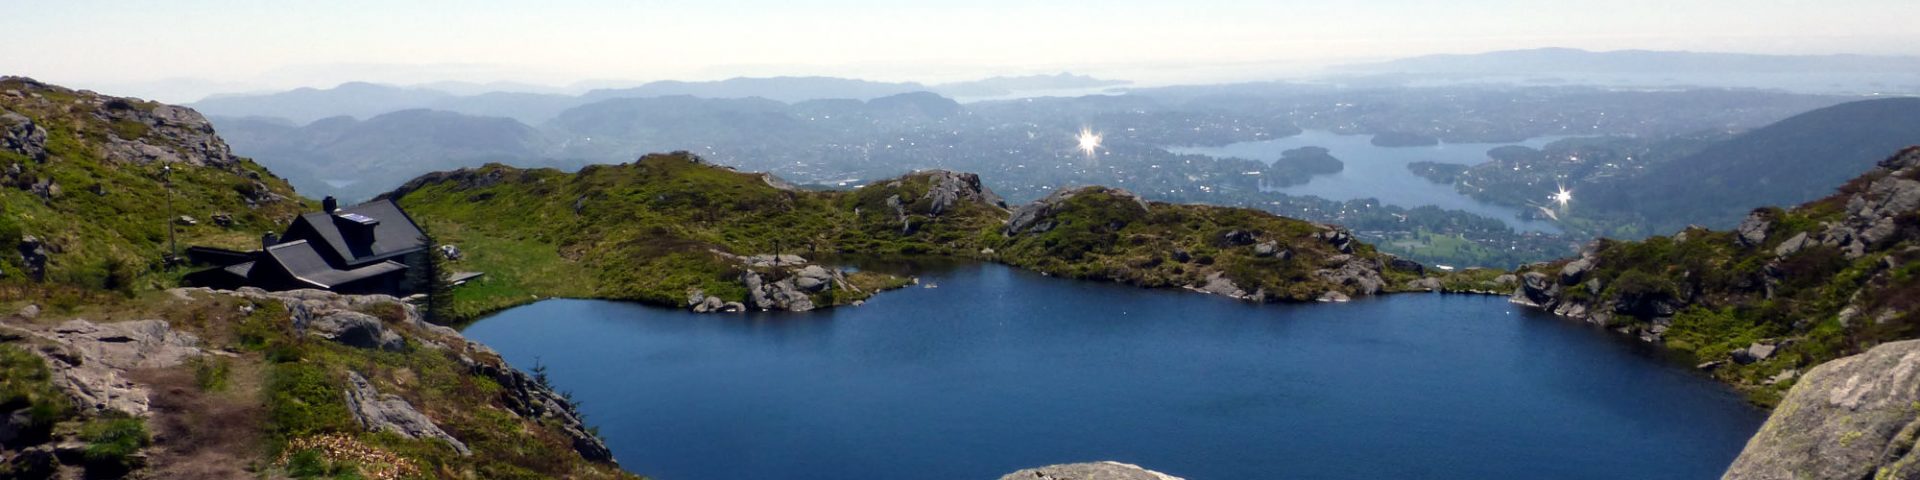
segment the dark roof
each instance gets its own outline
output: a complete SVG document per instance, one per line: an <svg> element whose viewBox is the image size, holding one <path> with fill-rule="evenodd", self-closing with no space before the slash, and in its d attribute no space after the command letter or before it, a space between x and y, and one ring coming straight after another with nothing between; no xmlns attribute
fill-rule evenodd
<svg viewBox="0 0 1920 480"><path fill-rule="evenodd" d="M304 239L272 246L265 250L266 257L281 266L296 279L318 288L327 289L351 282L405 269L405 265L391 261L384 261L346 270L336 269L327 263L325 259L315 248L313 244Z"/></svg>
<svg viewBox="0 0 1920 480"><path fill-rule="evenodd" d="M392 200L380 199L354 206L339 209L332 213L314 212L301 215L295 222L307 224L339 258L349 265L359 265L413 252L426 248L422 231ZM372 235L359 235L343 231L342 228L370 228ZM291 226L287 232L291 233L295 230Z"/></svg>

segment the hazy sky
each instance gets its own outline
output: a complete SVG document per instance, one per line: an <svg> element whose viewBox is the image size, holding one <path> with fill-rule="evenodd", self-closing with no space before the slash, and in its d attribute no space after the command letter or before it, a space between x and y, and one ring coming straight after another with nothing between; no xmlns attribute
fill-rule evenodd
<svg viewBox="0 0 1920 480"><path fill-rule="evenodd" d="M337 0L328 1L182 0L154 1L24 0L0 20L8 45L0 50L0 71L83 87L184 79L210 80L232 89L326 85L357 79L402 83L442 80L530 82L561 85L593 79L710 79L741 75L839 75L884 80L942 81L991 75L1070 70L1152 83L1245 80L1300 72L1317 65L1422 54L1558 46L1605 50L1629 48L1767 53L1920 54L1920 0L1614 0L1600 1L1472 0L1433 1L1235 0L1060 2L981 0L926 0L917 2L733 0L673 1L549 0L545 1Z"/></svg>

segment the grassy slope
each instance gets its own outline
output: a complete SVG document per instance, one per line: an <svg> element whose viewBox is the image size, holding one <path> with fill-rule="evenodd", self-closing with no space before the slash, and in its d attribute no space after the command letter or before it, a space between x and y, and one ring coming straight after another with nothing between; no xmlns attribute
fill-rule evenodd
<svg viewBox="0 0 1920 480"><path fill-rule="evenodd" d="M0 96L0 107L28 117L47 131L47 160L37 161L13 152L0 151L0 168L18 164L22 170L16 181L23 185L48 178L61 187L62 194L46 199L13 185L0 187L0 253L0 290L24 296L68 289L116 289L167 286L180 271L168 271L161 261L168 249L168 191L159 180L161 164L127 164L108 160L100 145L109 137L150 142L162 148L174 148L163 140L144 137L151 129L139 122L118 117L140 116L92 104L105 97L53 87L29 85L20 80L0 81L0 88L41 94L41 98ZM171 199L174 214L192 216L200 222L195 226L177 226L178 244L246 248L258 244L260 234L279 228L306 205L299 200L281 200L248 207L245 193L264 185L270 193L289 199L298 199L286 182L249 160L239 159L229 166L173 165ZM56 288L36 287L30 293L15 245L28 234L46 242L50 251L46 277ZM125 101L123 109L152 111L159 103ZM235 219L231 227L216 226L210 219L216 213L228 213ZM70 306L80 301L65 294L54 306Z"/></svg>
<svg viewBox="0 0 1920 480"><path fill-rule="evenodd" d="M1264 287L1298 301L1337 287L1309 277L1313 261L1332 255L1331 246L1305 238L1318 230L1311 224L1244 209L1158 204L1145 216L1134 203L1099 194L1078 196L1056 214L1062 227L1042 234L1003 236L1006 210L980 202L959 201L938 214L927 194L932 183L928 174L914 174L849 192L786 191L769 185L759 176L708 165L687 154L648 155L630 164L588 167L573 175L549 169L526 170L498 165L422 177L397 192L402 206L428 222L442 241L459 244L470 255L458 268L489 272L486 279L459 292L455 308L466 317L548 296L613 298L679 306L691 287L734 301L744 297L740 267L713 252L746 255L765 253L940 255L990 259L1063 276L1117 280L1152 287L1187 285L1203 280L1206 272L1222 270L1248 290ZM1253 257L1250 246L1223 248L1215 238L1230 230L1263 232L1286 241L1303 259L1291 262ZM868 293L837 292L823 304L848 303L899 280L875 275L853 279ZM1167 259L1176 247L1190 250L1201 263L1183 264ZM907 218L904 226L886 199L898 195ZM1369 246L1360 246L1360 255L1376 255Z"/></svg>

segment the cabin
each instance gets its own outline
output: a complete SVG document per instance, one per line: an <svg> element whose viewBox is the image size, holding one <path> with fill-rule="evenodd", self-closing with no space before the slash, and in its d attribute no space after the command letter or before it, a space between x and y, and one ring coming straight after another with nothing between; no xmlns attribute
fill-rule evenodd
<svg viewBox="0 0 1920 480"><path fill-rule="evenodd" d="M424 273L432 251L424 234L415 222L392 200L382 199L340 209L332 197L323 199L323 211L304 214L295 219L281 235L267 234L262 238L262 249L249 252L203 247L189 248L189 260L216 266L188 275L185 282L192 285L228 289L250 286L272 291L303 289L319 289L351 294L384 294L402 296L423 291L426 285L417 273Z"/></svg>

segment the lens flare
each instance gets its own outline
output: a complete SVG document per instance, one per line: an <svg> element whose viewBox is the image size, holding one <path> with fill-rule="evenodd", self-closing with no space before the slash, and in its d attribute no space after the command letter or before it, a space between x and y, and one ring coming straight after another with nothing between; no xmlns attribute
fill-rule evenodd
<svg viewBox="0 0 1920 480"><path fill-rule="evenodd" d="M1076 139L1078 144L1078 148L1086 155L1090 157L1094 156L1101 145L1102 139L1101 135L1088 129L1083 128L1079 133Z"/></svg>
<svg viewBox="0 0 1920 480"><path fill-rule="evenodd" d="M1561 186L1556 193L1550 196L1550 199L1563 208L1567 206L1572 199L1572 191L1567 189L1563 186Z"/></svg>

